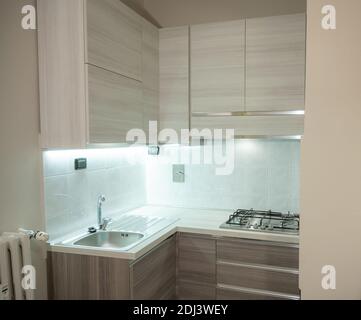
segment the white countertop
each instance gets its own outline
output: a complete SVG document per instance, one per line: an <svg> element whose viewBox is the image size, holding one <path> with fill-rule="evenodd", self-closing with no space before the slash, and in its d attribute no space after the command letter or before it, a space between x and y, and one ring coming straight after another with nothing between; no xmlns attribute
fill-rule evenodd
<svg viewBox="0 0 361 320"><path fill-rule="evenodd" d="M225 229L221 229L220 225L227 221L232 212L228 210L213 210L150 206L145 206L128 212L127 214L136 215L172 218L178 219L176 222L150 237L128 251L107 251L95 248L81 248L56 244L50 245L49 250L53 252L58 252L119 258L130 260L138 259L166 239L177 232L181 232L201 234L217 237L228 237L279 242L285 242L295 244L299 244L299 237L296 235L269 233L250 231L241 231Z"/></svg>

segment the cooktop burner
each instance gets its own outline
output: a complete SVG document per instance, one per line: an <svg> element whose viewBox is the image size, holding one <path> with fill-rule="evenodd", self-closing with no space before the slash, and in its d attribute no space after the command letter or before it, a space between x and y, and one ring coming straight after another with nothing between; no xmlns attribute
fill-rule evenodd
<svg viewBox="0 0 361 320"><path fill-rule="evenodd" d="M228 221L220 226L225 229L243 230L247 230L263 232L294 234L299 235L299 215L289 213L285 214L280 212L266 211L248 210L240 209L230 216Z"/></svg>

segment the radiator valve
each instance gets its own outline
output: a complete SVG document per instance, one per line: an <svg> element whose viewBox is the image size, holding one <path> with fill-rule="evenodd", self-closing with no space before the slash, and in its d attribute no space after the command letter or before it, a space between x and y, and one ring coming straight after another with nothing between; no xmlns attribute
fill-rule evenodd
<svg viewBox="0 0 361 320"><path fill-rule="evenodd" d="M28 236L29 236L30 239L34 239L38 241L47 242L49 239L49 235L46 233L42 231L36 231L36 232L31 230L19 229L19 232Z"/></svg>

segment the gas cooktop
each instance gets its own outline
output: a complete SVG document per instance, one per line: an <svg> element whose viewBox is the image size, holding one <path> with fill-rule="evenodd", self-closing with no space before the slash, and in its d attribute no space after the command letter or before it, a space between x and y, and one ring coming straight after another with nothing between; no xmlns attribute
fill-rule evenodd
<svg viewBox="0 0 361 320"><path fill-rule="evenodd" d="M295 214L289 213L285 214L280 212L266 211L248 210L240 209L230 216L228 221L220 226L221 228L226 229L243 230L265 232L288 234L293 234L298 235L300 223L299 214Z"/></svg>

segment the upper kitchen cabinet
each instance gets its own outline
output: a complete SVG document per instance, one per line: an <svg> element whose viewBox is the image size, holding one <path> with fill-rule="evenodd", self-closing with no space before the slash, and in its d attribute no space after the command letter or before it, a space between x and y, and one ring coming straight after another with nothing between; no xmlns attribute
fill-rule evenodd
<svg viewBox="0 0 361 320"><path fill-rule="evenodd" d="M191 26L191 105L192 113L216 113L223 112L244 111L245 52L245 20L218 23L206 24Z"/></svg>
<svg viewBox="0 0 361 320"><path fill-rule="evenodd" d="M88 96L89 142L92 144L100 144L124 142L128 131L134 128L143 128L142 84L132 79L120 76L117 74L89 65L88 68Z"/></svg>
<svg viewBox="0 0 361 320"><path fill-rule="evenodd" d="M166 28L160 30L159 40L160 76L160 112L159 117L161 129L168 128L175 129L179 133L181 129L189 129L189 40L189 26L184 27Z"/></svg>
<svg viewBox="0 0 361 320"><path fill-rule="evenodd" d="M303 114L294 111L304 110L305 68L305 14L291 15L251 19L241 21L195 26L191 26L191 90L192 128L200 130L207 129L233 129L236 137L247 137L276 136L283 137L303 135L304 119Z"/></svg>
<svg viewBox="0 0 361 320"><path fill-rule="evenodd" d="M41 144L43 148L84 148L87 140L86 105L86 87L85 83L86 73L84 39L84 0L37 0L38 28L39 81L41 125Z"/></svg>
<svg viewBox="0 0 361 320"><path fill-rule="evenodd" d="M142 51L142 71L143 93L144 115L143 119L145 131L148 129L149 121L158 121L159 97L159 29L147 21L143 19Z"/></svg>
<svg viewBox="0 0 361 320"><path fill-rule="evenodd" d="M194 117L192 120L192 126L198 130L211 129L234 130L235 138L256 138L273 137L286 138L303 135L304 130L304 122L303 115L267 115L263 116L259 115L256 116L252 115L241 116L233 115L235 116L218 115L220 116L200 117ZM193 136L198 138L200 137L195 135Z"/></svg>
<svg viewBox="0 0 361 320"><path fill-rule="evenodd" d="M120 74L133 79L142 80L142 18L119 0L86 0L86 37L87 43L86 58L85 62Z"/></svg>
<svg viewBox="0 0 361 320"><path fill-rule="evenodd" d="M306 23L304 14L298 14L263 18L249 19L246 24L246 110L251 112L254 111L281 111L304 110L305 104L305 59Z"/></svg>
<svg viewBox="0 0 361 320"><path fill-rule="evenodd" d="M158 90L158 29L146 21L118 0L38 0L38 27L41 129L42 147L47 149L66 148L84 148L93 144L115 144L126 143L126 133L133 128L145 129L145 123L149 120L157 120Z"/></svg>

